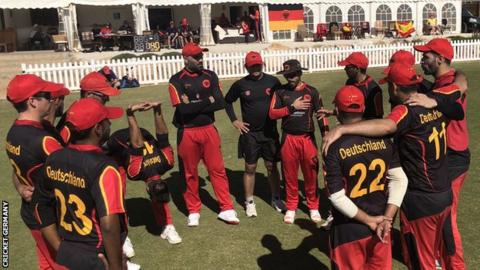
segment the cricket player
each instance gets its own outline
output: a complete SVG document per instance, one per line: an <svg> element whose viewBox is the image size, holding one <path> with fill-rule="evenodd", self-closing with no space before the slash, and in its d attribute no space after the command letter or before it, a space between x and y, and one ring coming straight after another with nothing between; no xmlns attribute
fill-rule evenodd
<svg viewBox="0 0 480 270"><path fill-rule="evenodd" d="M274 92L281 84L277 78L263 72L263 61L261 55L257 52L248 52L245 58L245 67L249 74L245 77L237 81L233 84L225 97L226 105L226 111L234 127L238 129L240 133L238 145L238 157L245 159L245 172L243 177L245 197L245 203L246 215L249 217L257 217L257 212L253 197L257 164L259 157L263 158L267 172L272 196L271 203L274 208L280 212L286 209L280 198L280 193L279 174L276 163L279 158L279 137L275 120L270 119L268 115L270 103ZM233 103L239 99L241 103L242 119L238 120L233 107Z"/></svg>
<svg viewBox="0 0 480 270"><path fill-rule="evenodd" d="M383 108L382 90L375 80L366 73L369 62L368 58L362 52L353 52L348 57L337 63L341 66L345 66L345 71L348 78L345 84L355 86L361 90L365 98L365 111L363 117L366 119L382 118L384 113Z"/></svg>
<svg viewBox="0 0 480 270"><path fill-rule="evenodd" d="M220 207L218 218L229 224L238 224L239 220L233 206L229 190L229 186L220 146L221 142L219 134L214 125L215 119L213 112L224 109L225 103L217 75L212 71L203 68L203 49L194 43L187 43L182 50L185 64L185 68L170 78L169 87L171 102L175 109L173 124L178 128L177 137L178 152L180 167L186 183L186 189L184 197L189 214L188 219L188 226L199 226L201 203L199 195L198 163L202 160L207 168L212 185Z"/></svg>
<svg viewBox="0 0 480 270"><path fill-rule="evenodd" d="M106 107L97 100L90 98L85 98L74 102L67 112L66 123L72 133L71 142L68 146L54 153L47 159L43 168L44 180L38 210L42 214L54 206L58 215L57 219L58 233L44 232L46 237L57 252L56 261L61 265L73 270L94 269L106 269L104 265L98 254L105 254L108 261L108 269L123 269L125 262L122 258L122 244L126 235L126 224L123 193L122 180L115 161L105 155L100 146L108 139L110 132L110 119L117 119L123 115L123 110L118 107ZM50 199L49 193L55 195L55 204L48 203Z"/></svg>
<svg viewBox="0 0 480 270"><path fill-rule="evenodd" d="M446 160L447 144L447 131L448 120L439 110L416 106L397 105L387 118L360 122L352 124L341 125L330 131L324 139L323 152L328 154L330 145L342 135L353 134L372 137L395 134L395 143L398 147L401 164L408 178L408 188L400 210L401 236L405 262L409 269L436 269L435 261L439 254L445 255L445 250L442 244L444 223L451 211L452 195L451 187L448 177ZM418 91L418 85L422 79L411 66L400 64L394 64L388 68L388 76L380 82L383 83L388 82L389 91L401 103L407 100L410 96Z"/></svg>
<svg viewBox="0 0 480 270"><path fill-rule="evenodd" d="M125 169L130 180L141 180L145 181L150 198L155 219L158 225L162 227L161 238L165 239L172 244L176 244L181 243L181 239L174 227L168 203L170 199L168 187L165 181L162 181L161 176L173 167L174 163L173 151L168 140L168 130L162 115L161 104L158 102L142 102L142 103L131 105L127 110L127 116L129 128L118 130L112 134L107 142L107 150L110 156L121 158L116 162ZM151 109L153 110L156 133L156 137L146 130L139 127L135 117L136 112L147 111Z"/></svg>
<svg viewBox="0 0 480 270"><path fill-rule="evenodd" d="M305 190L307 205L310 210L310 217L313 222L319 222L322 220L319 212L319 202L317 177L319 168L316 144L314 134L313 114L323 107L323 102L317 90L306 83L302 81L301 77L304 69L298 60L292 59L283 63L283 70L277 73L283 75L287 81L287 84L283 85L276 90L272 99L269 112L270 119L282 119L282 127L283 133L281 143L281 153L282 167L286 189L286 206L287 210L284 219L284 223L291 224L294 222L296 210L298 206L298 168L301 167L303 173ZM326 119L321 119L318 124L323 137L328 130L328 124Z"/></svg>
<svg viewBox="0 0 480 270"><path fill-rule="evenodd" d="M448 256L444 257L443 265L448 269L465 269L465 264L461 236L458 229L457 222L457 211L460 192L467 175L470 162L469 137L466 117L452 120L448 125L446 130L447 146L447 155L448 177L451 183L453 194L453 199L451 216L451 220L447 220L445 228L445 245ZM425 74L434 76L435 80L432 91L438 95L451 95L466 113L467 103L467 90L468 86L463 87L459 87L457 71L450 65L454 57L454 50L451 44L447 39L441 38L436 38L424 45L414 46L414 49L423 53L421 62L421 66ZM459 96L455 96L458 92Z"/></svg>
<svg viewBox="0 0 480 270"><path fill-rule="evenodd" d="M331 145L328 154L324 157L325 165L325 184L333 209L333 222L330 232L330 240L332 269L391 269L392 256L390 232L395 215L402 202L408 183L407 177L401 168L397 150L390 138L384 137L375 138L355 135L347 135L342 137ZM353 86L345 86L337 91L334 101L337 118L341 124L350 124L362 121L362 117L365 108L364 97L361 91Z"/></svg>
<svg viewBox="0 0 480 270"><path fill-rule="evenodd" d="M52 94L64 88L63 84L57 84L46 81L35 75L25 74L15 76L9 83L7 87L7 98L19 114L7 134L5 148L8 157L13 169L13 183L22 200L21 209L21 217L24 223L29 228L36 244L38 269L59 269L55 261L55 252L42 235L40 230L42 223L52 225L51 229L55 230L55 219L53 211L49 220L41 220L36 213L36 205L31 199L39 194L38 187L43 179L42 168L48 156L62 148L60 143L54 136L46 130L42 123L44 118L48 116L51 109Z"/></svg>

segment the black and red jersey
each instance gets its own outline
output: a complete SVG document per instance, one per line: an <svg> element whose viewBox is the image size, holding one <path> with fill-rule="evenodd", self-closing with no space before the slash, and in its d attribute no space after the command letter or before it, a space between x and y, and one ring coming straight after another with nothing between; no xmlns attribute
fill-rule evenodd
<svg viewBox="0 0 480 270"><path fill-rule="evenodd" d="M105 216L116 214L121 214L120 221L122 225L122 230L126 232L125 214L122 179L114 161L102 152L101 148L93 145L78 145L72 144L65 148L61 149L48 157L43 169L45 193L54 194L56 200L57 220L58 233L63 240L84 243L94 248L99 249L103 248L103 239L100 227L100 219Z"/></svg>
<svg viewBox="0 0 480 270"><path fill-rule="evenodd" d="M126 128L114 132L110 137L107 145L109 153L117 157L122 157L118 164L125 168L128 177L133 180L143 180L148 181L155 180L159 180L164 173L173 168L174 164L173 150L168 141L168 134L157 134L156 139L154 138L152 134L141 127L141 132L144 139L144 147L136 149L130 145L130 137L129 130Z"/></svg>
<svg viewBox="0 0 480 270"><path fill-rule="evenodd" d="M43 178L42 168L48 156L52 153L62 148L61 144L56 140L52 134L48 132L40 122L24 120L16 120L8 132L6 139L6 152L12 166L15 174L21 184L34 187L35 189L34 193L38 192L38 187ZM33 202L27 202L22 199L21 214L23 220L30 229L36 229L40 226L35 214L35 206Z"/></svg>
<svg viewBox="0 0 480 270"><path fill-rule="evenodd" d="M267 131L269 132L276 131L276 121L269 118L269 108L272 97L276 88L278 88L281 84L277 77L267 74L263 74L262 78L258 80L249 76L247 76L235 82L231 87L225 97L226 104L226 111L231 121L237 120L232 103L240 98L242 117L242 121L248 123L250 131Z"/></svg>
<svg viewBox="0 0 480 270"><path fill-rule="evenodd" d="M466 117L461 120L451 120L447 128L447 144L448 148L454 151L461 152L468 150L469 142L469 137ZM455 70L451 69L450 71L442 75L438 78L436 78L435 83L433 87L433 92L438 94L449 95L454 95L459 91L458 86L454 85L455 77ZM463 95L454 97L457 98L457 102L461 105L466 116L467 103L467 96L465 92Z"/></svg>
<svg viewBox="0 0 480 270"><path fill-rule="evenodd" d="M368 75L364 81L359 83L352 79L348 79L345 84L347 85L351 85L355 86L363 92L365 99L365 109L363 117L364 119L368 119L383 118L384 111L383 108L383 104L382 89L373 78Z"/></svg>
<svg viewBox="0 0 480 270"><path fill-rule="evenodd" d="M269 113L270 118L275 119L282 118L282 129L286 134L300 135L314 132L314 116L317 110L323 107L323 103L318 91L314 87L302 82L296 89L292 89L289 85L282 85L275 91L271 101ZM310 101L310 107L306 110L296 110L293 106L294 101L300 97L304 100ZM322 135L328 130L328 123L326 117L318 122Z"/></svg>
<svg viewBox="0 0 480 270"><path fill-rule="evenodd" d="M411 106L399 105L394 108L388 118L396 123L397 127L397 131L395 135L395 142L398 148L402 166L409 179L408 191L419 191L432 193L445 191L451 188L448 179L448 175L446 163L447 141L447 130L448 121L446 117L439 111L435 109L428 109L417 106Z"/></svg>
<svg viewBox="0 0 480 270"><path fill-rule="evenodd" d="M330 146L328 153L324 158L325 184L328 194L334 194L344 189L346 196L350 198L358 207L368 214L374 216L383 215L387 204L388 196L388 183L386 179L386 175L389 169L400 167L400 162L397 150L390 138L372 138L355 135L347 135L341 137ZM354 219L350 219L346 217L337 210L333 208L334 224L357 223Z"/></svg>
<svg viewBox="0 0 480 270"><path fill-rule="evenodd" d="M192 73L184 69L171 77L169 83L169 90L171 102L175 109L173 124L178 128L203 126L211 124L215 121L214 112L225 108L225 101L222 94L221 89L217 75L212 71L208 70L204 70L200 73ZM209 97L213 97L215 102L210 101Z"/></svg>

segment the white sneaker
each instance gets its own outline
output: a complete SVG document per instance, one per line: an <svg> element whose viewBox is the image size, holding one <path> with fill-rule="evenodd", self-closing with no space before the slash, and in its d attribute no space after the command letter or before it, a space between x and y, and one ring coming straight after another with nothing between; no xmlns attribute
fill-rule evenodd
<svg viewBox="0 0 480 270"><path fill-rule="evenodd" d="M141 268L139 264L136 264L130 261L127 261L127 269L130 270L140 270Z"/></svg>
<svg viewBox="0 0 480 270"><path fill-rule="evenodd" d="M128 236L127 236L123 245L123 252L126 256L129 259L135 256L135 252L133 248L131 241Z"/></svg>
<svg viewBox="0 0 480 270"><path fill-rule="evenodd" d="M330 212L329 215L325 221L325 222L320 225L322 229L326 230L330 230L332 224L334 219L332 215L331 214Z"/></svg>
<svg viewBox="0 0 480 270"><path fill-rule="evenodd" d="M284 217L284 223L289 224L293 224L295 219L295 215L296 213L295 211L287 210Z"/></svg>
<svg viewBox="0 0 480 270"><path fill-rule="evenodd" d="M182 242L182 240L178 233L173 225L170 224L165 226L163 231L161 235L160 235L162 239L166 239L170 244L177 244Z"/></svg>
<svg viewBox="0 0 480 270"><path fill-rule="evenodd" d="M442 270L443 269L441 263L438 259L435 260L436 270Z"/></svg>
<svg viewBox="0 0 480 270"><path fill-rule="evenodd" d="M321 215L320 214L318 210L310 210L310 218L314 223L318 223L318 222L322 221Z"/></svg>
<svg viewBox="0 0 480 270"><path fill-rule="evenodd" d="M237 217L237 212L236 214L235 210L231 209L231 210L222 211L218 214L218 218L224 221L229 224L235 225L239 224L240 221L239 220Z"/></svg>
<svg viewBox="0 0 480 270"><path fill-rule="evenodd" d="M256 207L255 203L251 202L253 203L246 202L245 205L246 209L246 213L247 217L257 217L257 214Z"/></svg>
<svg viewBox="0 0 480 270"><path fill-rule="evenodd" d="M190 215L189 213L187 225L190 227L194 227L199 226L200 213L192 213Z"/></svg>
<svg viewBox="0 0 480 270"><path fill-rule="evenodd" d="M281 212L279 213L286 211L286 208L284 202L280 199L272 199L271 204L277 212Z"/></svg>

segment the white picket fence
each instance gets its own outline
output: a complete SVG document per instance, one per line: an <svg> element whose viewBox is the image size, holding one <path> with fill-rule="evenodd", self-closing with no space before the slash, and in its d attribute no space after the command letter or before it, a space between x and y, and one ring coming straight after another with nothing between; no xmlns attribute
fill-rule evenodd
<svg viewBox="0 0 480 270"><path fill-rule="evenodd" d="M119 76L123 76L129 68L142 85L163 83L168 81L170 77L183 68L183 60L181 56L173 57L155 57L139 59L90 61L46 64L21 64L22 72L35 74L47 80L65 84L70 89L74 90L79 89L79 83L82 77L92 71L98 70L107 64ZM336 63L355 51L362 51L369 59L369 67L388 66L389 57L396 51L401 49L414 52L418 63L422 55L413 51L413 43L404 44L384 45L353 46L322 48L314 48L290 50L274 50L261 52L265 63L265 72L273 74L282 68L282 63L289 59L297 59L311 72L343 69ZM218 74L219 78L232 78L246 76L244 65L245 52L232 52L228 53L206 53L204 57L204 65ZM455 51L454 62L480 60L480 40L452 41Z"/></svg>

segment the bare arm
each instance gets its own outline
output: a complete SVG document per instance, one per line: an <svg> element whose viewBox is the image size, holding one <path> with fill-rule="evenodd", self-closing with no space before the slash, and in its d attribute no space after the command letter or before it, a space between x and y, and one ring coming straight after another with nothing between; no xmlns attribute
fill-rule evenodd
<svg viewBox="0 0 480 270"><path fill-rule="evenodd" d="M58 251L61 241L61 240L57 232L57 228L56 224L51 224L51 225L44 227L40 229L43 236L54 250L57 251Z"/></svg>
<svg viewBox="0 0 480 270"><path fill-rule="evenodd" d="M455 81L454 83L458 85L462 94L462 95L466 93L468 89L468 80L464 72L460 70L456 70L455 77Z"/></svg>
<svg viewBox="0 0 480 270"><path fill-rule="evenodd" d="M143 147L144 143L144 139L142 135L134 114L137 111L142 110L148 106L148 104L146 103L138 103L140 104L130 105L126 112L129 128L130 142L132 147L137 149Z"/></svg>
<svg viewBox="0 0 480 270"><path fill-rule="evenodd" d="M164 119L163 116L161 108L161 104L160 102L156 102L154 103L150 103L150 104L153 108L154 117L156 132L156 134L162 135L164 134L168 134L168 129Z"/></svg>
<svg viewBox="0 0 480 270"><path fill-rule="evenodd" d="M104 238L104 244L108 260L109 270L118 270L122 269L122 245L120 237L120 223L119 216L116 214L105 216L100 218L100 223L102 234Z"/></svg>

